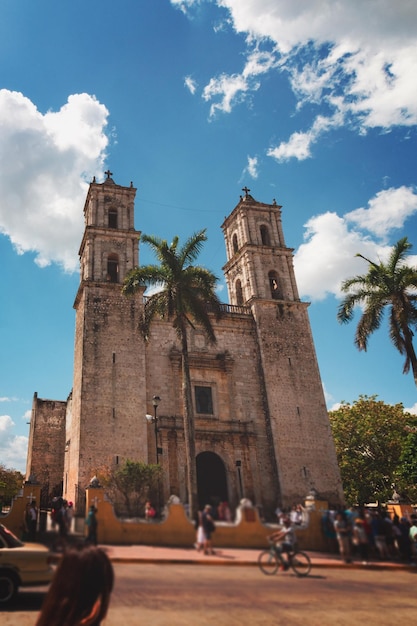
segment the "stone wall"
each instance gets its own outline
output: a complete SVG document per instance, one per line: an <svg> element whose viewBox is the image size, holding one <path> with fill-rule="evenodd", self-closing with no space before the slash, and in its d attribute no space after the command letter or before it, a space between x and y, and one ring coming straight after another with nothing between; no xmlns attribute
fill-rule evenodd
<svg viewBox="0 0 417 626"><path fill-rule="evenodd" d="M26 480L32 479L38 481L48 493L62 485L64 464L65 436L65 420L67 403L63 401L40 399L35 392L33 400L30 427L26 475Z"/></svg>

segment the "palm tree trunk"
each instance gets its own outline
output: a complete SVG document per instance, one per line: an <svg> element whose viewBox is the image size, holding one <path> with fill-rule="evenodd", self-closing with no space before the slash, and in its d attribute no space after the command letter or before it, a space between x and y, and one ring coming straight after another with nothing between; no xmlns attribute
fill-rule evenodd
<svg viewBox="0 0 417 626"><path fill-rule="evenodd" d="M403 329L404 342L405 346L406 353L409 359L411 366L416 387L417 387L417 359L416 355L412 341L412 334L407 324Z"/></svg>
<svg viewBox="0 0 417 626"><path fill-rule="evenodd" d="M195 446L195 434L191 387L191 380L189 366L187 337L185 325L181 329L182 353L182 382L183 404L183 416L184 434L186 458L186 467L189 513L192 520L197 511L198 496L197 491L196 461Z"/></svg>

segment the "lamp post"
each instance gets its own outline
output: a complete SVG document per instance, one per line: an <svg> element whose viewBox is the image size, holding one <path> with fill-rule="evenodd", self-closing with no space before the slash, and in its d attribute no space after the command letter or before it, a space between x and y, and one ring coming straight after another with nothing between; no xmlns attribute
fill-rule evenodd
<svg viewBox="0 0 417 626"><path fill-rule="evenodd" d="M160 396L154 395L152 399L152 403L154 408L154 416L147 414L146 418L150 423L154 423L155 440L156 450L156 463L159 464L159 454L163 452L158 446L158 430L157 419L158 421L157 412L157 408L161 400Z"/></svg>

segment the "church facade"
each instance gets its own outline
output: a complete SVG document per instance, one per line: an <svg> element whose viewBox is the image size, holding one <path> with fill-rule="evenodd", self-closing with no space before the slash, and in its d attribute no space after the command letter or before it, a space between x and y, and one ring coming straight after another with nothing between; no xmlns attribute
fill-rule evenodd
<svg viewBox="0 0 417 626"><path fill-rule="evenodd" d="M228 501L233 509L242 498L248 498L269 518L277 506L286 507L303 500L312 490L334 505L343 503L343 492L307 310L308 304L299 299L293 265L293 250L285 245L280 205L257 202L245 187L244 195L223 223L227 261L223 269L231 304L224 304L222 318L213 321L217 344L209 345L201 329L189 329L190 364L194 403L197 475L199 503ZM145 343L138 328L146 298L143 290L128 298L120 290L127 272L139 265L139 232L134 227L136 188L117 185L108 173L104 183L91 182L84 207L85 229L80 248L80 285L73 304L76 311L73 388L66 401L43 400L34 395L29 441L27 476L33 475L44 485L62 481L63 496L81 506L83 494L92 477L105 467L117 465L128 459L161 464L163 471L161 490L165 502L172 493L187 503L181 386L181 349L171 322L154 320L149 341ZM154 396L161 398L156 409L153 404ZM144 416L158 417L152 424Z"/></svg>

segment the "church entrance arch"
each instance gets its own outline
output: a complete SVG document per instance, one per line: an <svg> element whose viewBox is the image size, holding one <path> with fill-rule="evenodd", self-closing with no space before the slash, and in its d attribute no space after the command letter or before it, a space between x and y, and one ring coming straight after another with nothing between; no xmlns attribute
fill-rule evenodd
<svg viewBox="0 0 417 626"><path fill-rule="evenodd" d="M223 461L216 453L210 452L202 452L196 457L197 471L198 501L200 510L206 504L211 504L217 506L218 503L228 501L228 494L226 474L226 469Z"/></svg>

